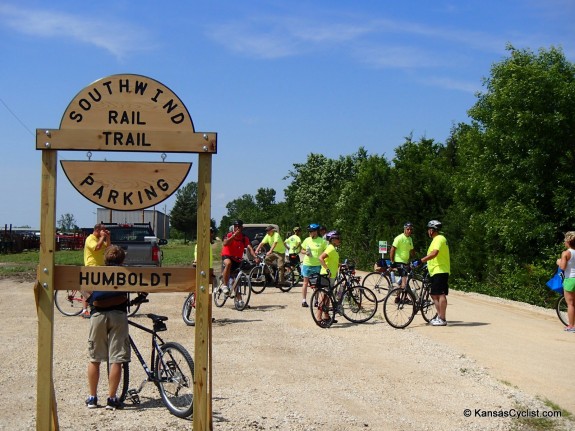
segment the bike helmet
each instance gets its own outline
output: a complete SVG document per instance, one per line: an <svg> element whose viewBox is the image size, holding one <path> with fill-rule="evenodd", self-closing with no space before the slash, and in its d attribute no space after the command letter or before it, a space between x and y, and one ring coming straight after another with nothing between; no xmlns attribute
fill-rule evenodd
<svg viewBox="0 0 575 431"><path fill-rule="evenodd" d="M436 230L436 231L441 229L442 228L442 224L440 221L436 220L432 220L428 222L427 227L428 228L430 228Z"/></svg>
<svg viewBox="0 0 575 431"><path fill-rule="evenodd" d="M334 230L329 232L326 234L326 238L329 242L330 241L333 239L341 239L340 231Z"/></svg>
<svg viewBox="0 0 575 431"><path fill-rule="evenodd" d="M403 227L406 228L413 227L413 224L412 223L408 221L407 223L406 221Z"/></svg>
<svg viewBox="0 0 575 431"><path fill-rule="evenodd" d="M233 225L236 226L243 226L243 221L239 219L238 219L234 221Z"/></svg>
<svg viewBox="0 0 575 431"><path fill-rule="evenodd" d="M308 226L308 231L316 231L318 230L320 226L318 224L314 223L313 223L309 225Z"/></svg>

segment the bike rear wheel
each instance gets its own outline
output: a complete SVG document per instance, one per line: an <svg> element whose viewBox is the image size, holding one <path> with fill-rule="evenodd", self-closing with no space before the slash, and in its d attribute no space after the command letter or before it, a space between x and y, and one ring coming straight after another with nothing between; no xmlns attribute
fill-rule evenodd
<svg viewBox="0 0 575 431"><path fill-rule="evenodd" d="M192 358L181 344L173 342L168 342L160 347L161 351L157 358L154 368L154 374L162 400L165 405L171 413L178 417L183 418L189 417L192 413L193 409L194 365Z"/></svg>
<svg viewBox="0 0 575 431"><path fill-rule="evenodd" d="M296 268L291 266L292 265L285 265L285 281L289 283L289 287L287 287L281 288L282 291L287 292L297 285L300 281L301 276L300 275Z"/></svg>
<svg viewBox="0 0 575 431"><path fill-rule="evenodd" d="M343 295L341 302L343 316L349 321L355 323L363 323L371 319L375 314L377 310L378 302L376 295L373 291L365 287L358 285L346 290Z"/></svg>
<svg viewBox="0 0 575 431"><path fill-rule="evenodd" d="M242 311L248 306L251 295L252 290L250 280L245 274L242 274L239 279L235 288L234 303L235 308L239 311Z"/></svg>
<svg viewBox="0 0 575 431"><path fill-rule="evenodd" d="M195 326L196 302L196 297L195 292L191 292L188 296L185 301L182 308L182 318L185 324L189 326Z"/></svg>
<svg viewBox="0 0 575 431"><path fill-rule="evenodd" d="M249 273L249 277L251 285L251 289L254 294L259 294L263 292L267 286L267 279L266 275L264 271L264 267L260 266L255 266L257 267L252 268Z"/></svg>
<svg viewBox="0 0 575 431"><path fill-rule="evenodd" d="M82 311L83 307L82 295L80 290L54 290L54 302L56 307L63 315L68 316L75 316L79 315Z"/></svg>
<svg viewBox="0 0 575 431"><path fill-rule="evenodd" d="M336 308L332 296L328 290L323 288L315 288L310 300L310 309L313 320L320 328L328 328L334 323Z"/></svg>
<svg viewBox="0 0 575 431"><path fill-rule="evenodd" d="M566 326L570 323L568 322L567 307L567 303L566 303L564 295L562 295L557 301L556 306L556 310L558 317L562 323Z"/></svg>
<svg viewBox="0 0 575 431"><path fill-rule="evenodd" d="M416 311L415 298L412 293L401 288L395 288L389 292L383 303L383 313L385 318L389 325L397 329L402 329L408 326L413 321Z"/></svg>
<svg viewBox="0 0 575 431"><path fill-rule="evenodd" d="M365 276L362 282L362 286L371 289L375 294L378 302L383 302L389 291L392 287L392 283L388 276L382 273L378 272L372 272Z"/></svg>
<svg viewBox="0 0 575 431"><path fill-rule="evenodd" d="M124 362L126 363L122 363L122 377L121 377L117 392L117 396L122 404L125 400L129 389L129 362ZM108 364L108 376L109 374L109 362Z"/></svg>

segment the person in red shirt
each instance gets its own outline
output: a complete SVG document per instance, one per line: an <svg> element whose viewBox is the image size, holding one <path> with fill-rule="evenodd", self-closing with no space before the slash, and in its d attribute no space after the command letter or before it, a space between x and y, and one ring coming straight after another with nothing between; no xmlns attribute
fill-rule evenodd
<svg viewBox="0 0 575 431"><path fill-rule="evenodd" d="M229 289L227 285L231 272L239 267L242 260L243 259L244 249L248 249L251 255L255 258L256 256L247 236L242 233L243 225L243 220L236 220L234 224L233 232L229 232L223 240L223 245L221 254L222 258L222 263L224 266L222 274L222 285L221 287L224 293L229 293Z"/></svg>

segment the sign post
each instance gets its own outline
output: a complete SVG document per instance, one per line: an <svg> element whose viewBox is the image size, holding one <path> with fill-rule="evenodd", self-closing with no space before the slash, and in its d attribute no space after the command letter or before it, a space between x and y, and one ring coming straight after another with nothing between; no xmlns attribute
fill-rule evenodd
<svg viewBox="0 0 575 431"><path fill-rule="evenodd" d="M141 75L123 74L102 78L80 91L69 104L62 118L59 129L36 129L36 149L42 151L41 244L37 280L34 288L38 318L37 409L36 424L37 430L55 430L59 428L55 398L53 375L54 291L78 289L84 284L92 286L88 290L124 289L128 291L159 292L196 291L196 328L193 431L212 429L211 370L211 345L210 246L211 158L217 151L217 133L195 132L192 120L184 104L170 89L157 81ZM128 211L149 208L165 200L179 188L188 174L192 163L165 163L166 153L199 153L198 174L198 251L197 267L167 268L68 267L55 265L56 183L58 150L87 151L89 161L61 161L62 168L77 191L91 201L105 208ZM152 153L162 153L162 162L91 161L92 151Z"/></svg>

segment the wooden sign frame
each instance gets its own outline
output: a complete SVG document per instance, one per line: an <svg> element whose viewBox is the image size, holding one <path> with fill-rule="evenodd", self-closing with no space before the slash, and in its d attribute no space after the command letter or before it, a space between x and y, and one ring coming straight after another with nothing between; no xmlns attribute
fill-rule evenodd
<svg viewBox="0 0 575 431"><path fill-rule="evenodd" d="M41 185L40 251L36 282L34 288L38 320L37 392L36 429L41 430L58 430L59 426L53 378L54 304L54 290L78 289L83 279L94 280L96 274L116 282L105 286L99 285L98 290L120 289L121 281L138 291L163 292L196 291L196 316L194 358L195 364L194 403L192 427L194 431L213 430L211 392L211 344L210 243L212 155L217 152L217 134L196 132L186 107L169 88L157 81L141 75L123 74L102 78L80 91L70 103L63 116L59 129L36 129L36 149L42 151ZM198 153L198 215L197 219L198 249L196 268L150 268L72 267L55 265L56 197L58 150Z"/></svg>

